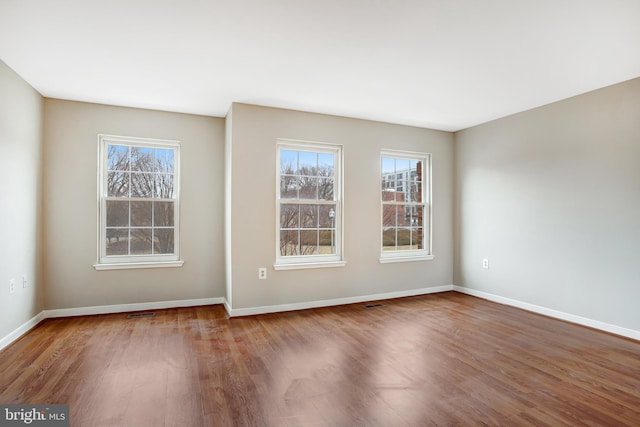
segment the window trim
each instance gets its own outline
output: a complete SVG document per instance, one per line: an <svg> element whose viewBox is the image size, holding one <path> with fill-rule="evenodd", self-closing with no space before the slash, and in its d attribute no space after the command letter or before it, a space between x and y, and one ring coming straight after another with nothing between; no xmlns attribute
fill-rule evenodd
<svg viewBox="0 0 640 427"><path fill-rule="evenodd" d="M93 268L98 270L132 269L147 268L180 267L185 263L180 258L180 157L181 145L180 141L172 140L145 138L102 134L98 134L98 162L97 185L97 261ZM174 150L173 178L175 210L174 215L174 254L145 255L124 255L120 256L106 255L106 188L108 155L106 150L109 144L157 148L170 148Z"/></svg>
<svg viewBox="0 0 640 427"><path fill-rule="evenodd" d="M380 153L379 161L378 186L378 191L380 206L380 214L379 230L380 243L379 245L380 251L379 263L389 263L432 260L434 257L432 250L432 176L431 153L389 149L383 149ZM423 224L423 242L424 248L396 251L384 251L383 244L384 222L384 208L385 204L382 198L382 161L383 157L399 159L408 159L422 161L422 173L423 179L422 192L422 196L424 208L424 214L428 216L428 221ZM428 226L428 233L424 232L425 226Z"/></svg>
<svg viewBox="0 0 640 427"><path fill-rule="evenodd" d="M272 268L276 270L287 270L313 268L340 267L346 265L344 258L344 185L343 156L343 145L331 143L278 138L276 142L276 171L275 182L276 186L275 245L276 258ZM280 206L288 201L292 202L295 199L280 199L280 151L288 149L299 151L330 153L334 154L334 200L330 203L335 203L335 243L336 253L329 255L310 255L282 256L280 252ZM299 203L317 204L319 201Z"/></svg>

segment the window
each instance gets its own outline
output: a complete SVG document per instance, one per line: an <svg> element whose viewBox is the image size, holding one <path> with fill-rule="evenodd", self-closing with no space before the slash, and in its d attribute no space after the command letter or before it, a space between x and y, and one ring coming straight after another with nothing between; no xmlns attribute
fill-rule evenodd
<svg viewBox="0 0 640 427"><path fill-rule="evenodd" d="M277 153L277 238L275 269L340 266L345 264L342 259L342 214L341 147L337 145L278 140Z"/></svg>
<svg viewBox="0 0 640 427"><path fill-rule="evenodd" d="M179 259L179 161L180 147L179 142L126 137L99 135L99 244L97 269L169 266L178 266L183 264Z"/></svg>
<svg viewBox="0 0 640 427"><path fill-rule="evenodd" d="M387 262L431 259L430 204L430 158L428 154L397 151L389 151L382 152L381 159L381 196L382 214L381 223L382 227L381 262Z"/></svg>

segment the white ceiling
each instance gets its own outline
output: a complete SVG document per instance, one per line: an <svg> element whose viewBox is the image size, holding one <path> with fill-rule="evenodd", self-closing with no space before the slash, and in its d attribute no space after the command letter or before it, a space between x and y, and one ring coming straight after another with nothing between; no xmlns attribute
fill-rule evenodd
<svg viewBox="0 0 640 427"><path fill-rule="evenodd" d="M218 116L225 116L232 102L250 103L449 130L457 130L640 76L640 0L55 0L0 0L0 58L45 97Z"/></svg>

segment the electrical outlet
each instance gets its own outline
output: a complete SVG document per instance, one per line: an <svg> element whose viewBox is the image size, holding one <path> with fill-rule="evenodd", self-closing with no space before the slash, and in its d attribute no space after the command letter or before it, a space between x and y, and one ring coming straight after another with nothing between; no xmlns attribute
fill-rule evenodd
<svg viewBox="0 0 640 427"><path fill-rule="evenodd" d="M22 282L23 288L26 288L28 285L27 277L25 273L22 278Z"/></svg>
<svg viewBox="0 0 640 427"><path fill-rule="evenodd" d="M267 268L262 267L264 268L258 268L258 278L262 280L268 279L267 278Z"/></svg>
<svg viewBox="0 0 640 427"><path fill-rule="evenodd" d="M489 269L489 259L483 259L482 264L483 269Z"/></svg>
<svg viewBox="0 0 640 427"><path fill-rule="evenodd" d="M13 294L15 291L15 281L13 278L9 280L9 288L10 294Z"/></svg>

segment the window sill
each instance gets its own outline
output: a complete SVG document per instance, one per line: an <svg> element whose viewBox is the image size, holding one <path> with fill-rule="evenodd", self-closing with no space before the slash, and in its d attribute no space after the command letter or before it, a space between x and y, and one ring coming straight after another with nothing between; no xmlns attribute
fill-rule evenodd
<svg viewBox="0 0 640 427"><path fill-rule="evenodd" d="M396 256L380 257L379 262L383 264L388 263L408 262L419 261L428 261L434 259L434 255L421 255L419 256Z"/></svg>
<svg viewBox="0 0 640 427"><path fill-rule="evenodd" d="M101 271L102 270L110 270L133 269L158 268L163 268L182 267L185 261L164 261L162 262L147 262L125 263L101 264L96 264L93 266L95 270Z"/></svg>
<svg viewBox="0 0 640 427"><path fill-rule="evenodd" d="M288 270L309 269L326 268L343 267L346 265L346 261L331 261L329 262L303 263L276 264L273 265L274 270Z"/></svg>

